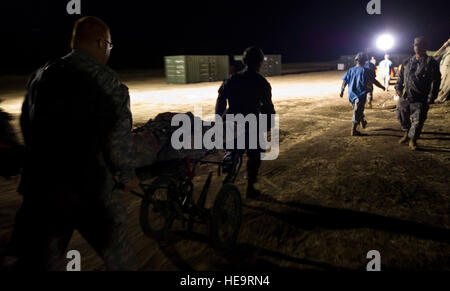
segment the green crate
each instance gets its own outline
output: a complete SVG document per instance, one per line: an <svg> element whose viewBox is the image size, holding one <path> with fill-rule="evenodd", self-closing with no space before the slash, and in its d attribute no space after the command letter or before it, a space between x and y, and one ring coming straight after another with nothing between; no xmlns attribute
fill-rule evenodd
<svg viewBox="0 0 450 291"><path fill-rule="evenodd" d="M165 65L166 79L167 83L178 84L220 81L227 79L229 74L229 65L228 56L203 56L188 55L184 56L165 56Z"/></svg>
<svg viewBox="0 0 450 291"><path fill-rule="evenodd" d="M282 56L280 55L265 55L265 59L260 72L261 72L262 75L267 77L272 76L280 76L282 73ZM235 61L243 61L243 56L241 55L237 55L233 57Z"/></svg>
<svg viewBox="0 0 450 291"><path fill-rule="evenodd" d="M356 55L342 55L344 56L340 56L340 57L337 62L337 63L344 64L344 70L347 70L352 67L355 66L355 59Z"/></svg>

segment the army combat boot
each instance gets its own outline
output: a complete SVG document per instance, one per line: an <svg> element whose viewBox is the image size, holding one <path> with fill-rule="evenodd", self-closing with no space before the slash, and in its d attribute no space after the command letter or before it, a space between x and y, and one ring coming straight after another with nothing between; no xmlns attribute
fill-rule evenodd
<svg viewBox="0 0 450 291"><path fill-rule="evenodd" d="M417 143L415 139L410 139L409 144L409 148L414 151L417 150Z"/></svg>
<svg viewBox="0 0 450 291"><path fill-rule="evenodd" d="M400 144L404 144L408 142L409 141L408 132L405 132L404 136L397 142Z"/></svg>
<svg viewBox="0 0 450 291"><path fill-rule="evenodd" d="M360 132L356 130L357 126L357 124L353 124L352 127L351 132L351 136L361 136L361 133Z"/></svg>

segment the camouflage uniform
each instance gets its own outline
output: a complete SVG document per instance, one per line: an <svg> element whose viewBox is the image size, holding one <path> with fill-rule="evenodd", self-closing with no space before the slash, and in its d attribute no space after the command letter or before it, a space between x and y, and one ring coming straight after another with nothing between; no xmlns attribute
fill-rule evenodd
<svg viewBox="0 0 450 291"><path fill-rule="evenodd" d="M396 86L397 92L402 93L397 106L396 114L403 131L407 132L410 139L415 140L419 139L429 111L429 104L433 104L438 95L441 77L438 64L433 58L428 56L418 59L414 56L405 61L402 66Z"/></svg>
<svg viewBox="0 0 450 291"><path fill-rule="evenodd" d="M48 64L34 73L30 79L22 109L21 124L26 147L25 164L19 191L25 198L16 218L16 223L9 250L20 258L19 263L25 268L53 270L66 263L65 253L74 229L78 231L105 261L106 268L110 270L135 270L137 266L137 258L129 241L127 230L126 209L122 201L124 195L119 186L125 184L135 176L135 151L131 134L132 120L128 88L120 82L118 75L109 68L98 63L86 53L80 50L75 50L66 56Z"/></svg>

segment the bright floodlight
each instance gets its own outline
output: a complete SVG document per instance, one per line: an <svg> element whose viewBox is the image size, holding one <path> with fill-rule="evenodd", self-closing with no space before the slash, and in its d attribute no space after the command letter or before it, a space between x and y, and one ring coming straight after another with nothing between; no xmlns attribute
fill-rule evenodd
<svg viewBox="0 0 450 291"><path fill-rule="evenodd" d="M377 46L380 50L387 51L392 48L394 44L394 40L392 36L387 34L386 34L379 36L376 42Z"/></svg>

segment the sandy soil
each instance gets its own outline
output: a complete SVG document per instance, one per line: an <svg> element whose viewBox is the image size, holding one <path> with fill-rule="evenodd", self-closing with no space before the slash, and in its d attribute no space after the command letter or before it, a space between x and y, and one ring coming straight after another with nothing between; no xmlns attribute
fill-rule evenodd
<svg viewBox="0 0 450 291"><path fill-rule="evenodd" d="M140 200L131 196L127 197L130 233L144 270L365 270L367 262L366 255L369 250L378 250L382 255L382 270L450 270L449 182L448 175L450 168L450 141L449 104L432 106L420 142L420 150L414 152L396 143L402 134L395 117L393 92L382 92L376 88L374 108L365 110L369 125L362 137L350 137L352 109L346 98L338 98L342 72L322 72L269 78L273 88L273 100L280 118L280 155L277 160L264 162L261 169L259 188L263 191L262 198L255 200L244 199L243 222L236 250L225 256L214 251L203 228L197 227L193 236L181 230L172 234L168 243L158 242L143 235L138 222ZM166 111L179 112L193 111L195 106L202 108L204 117L213 113L219 83L184 85L167 85L162 78L142 75L138 78L129 76L123 79L130 89L135 126L141 124L158 113ZM0 180L0 235L7 239L13 225L14 215L22 200L15 191L18 179ZM87 270L104 270L103 262L76 232L69 247L82 253L82 269ZM3 91L1 97L7 99L0 105L18 118L23 90ZM211 205L221 181L215 179L207 205ZM197 195L206 176L201 174L195 181ZM243 194L245 189L245 181L241 176L236 183Z"/></svg>

